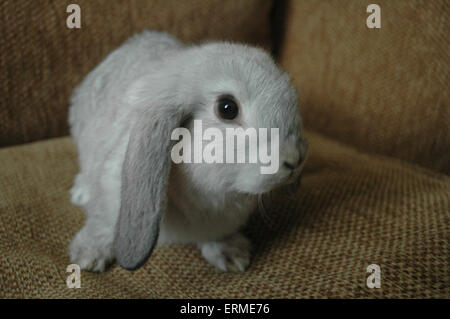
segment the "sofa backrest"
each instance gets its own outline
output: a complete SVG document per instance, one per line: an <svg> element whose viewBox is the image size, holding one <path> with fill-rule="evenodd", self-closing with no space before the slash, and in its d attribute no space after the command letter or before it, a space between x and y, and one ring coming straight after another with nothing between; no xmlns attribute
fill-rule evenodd
<svg viewBox="0 0 450 319"><path fill-rule="evenodd" d="M279 50L281 65L289 71L300 92L306 126L364 150L396 157L450 174L450 111L449 98L450 76L450 3L446 0L423 1L419 0L366 0L342 1L292 0L285 3L285 25L282 44ZM381 10L381 29L368 29L366 19L373 12L367 13L365 8L372 3L378 4Z"/></svg>
<svg viewBox="0 0 450 319"><path fill-rule="evenodd" d="M144 29L167 31L188 42L195 42L212 39L230 40L250 43L270 48L270 14L272 2L268 0L247 0L243 1L227 0L133 0L125 1L113 0L79 0L75 1L63 0L17 0L13 1L0 1L0 146L12 145L68 134L67 114L69 105L69 98L74 88L90 70L94 68L110 51L117 47L131 35ZM79 4L81 11L81 29L69 29L66 25L66 19L72 12L66 13L66 7L72 3Z"/></svg>

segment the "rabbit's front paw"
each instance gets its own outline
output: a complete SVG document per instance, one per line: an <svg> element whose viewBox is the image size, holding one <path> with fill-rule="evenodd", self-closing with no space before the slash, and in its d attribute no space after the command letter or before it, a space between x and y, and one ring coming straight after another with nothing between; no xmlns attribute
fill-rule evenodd
<svg viewBox="0 0 450 319"><path fill-rule="evenodd" d="M236 233L220 241L213 241L200 244L201 252L205 259L218 268L223 271L238 272L242 272L246 270L250 263L250 241L240 233Z"/></svg>
<svg viewBox="0 0 450 319"><path fill-rule="evenodd" d="M114 259L113 250L113 240L108 236L96 236L89 232L85 226L75 237L69 247L70 258L71 262L79 265L81 269L96 272L103 272L106 268Z"/></svg>
<svg viewBox="0 0 450 319"><path fill-rule="evenodd" d="M86 184L84 183L83 176L80 172L75 178L74 186L70 189L71 201L74 205L81 206L85 205L89 200L90 199L90 195L89 190Z"/></svg>

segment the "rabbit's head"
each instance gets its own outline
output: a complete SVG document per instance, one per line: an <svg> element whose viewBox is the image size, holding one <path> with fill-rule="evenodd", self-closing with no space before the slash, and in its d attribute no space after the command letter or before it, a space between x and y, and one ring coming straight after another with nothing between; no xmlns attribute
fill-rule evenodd
<svg viewBox="0 0 450 319"><path fill-rule="evenodd" d="M150 255L158 237L159 223L166 207L168 182L171 166L176 165L197 189L214 190L227 193L262 194L278 186L287 184L296 185L306 156L307 146L303 134L297 94L287 74L281 71L268 54L259 49L237 44L211 43L184 49L166 58L157 68L132 84L127 92L129 103L140 104L130 135L122 172L121 206L115 240L115 253L119 264L128 269L135 269L141 266ZM245 130L243 148L234 133ZM189 162L174 163L174 153L185 159L189 158ZM205 160L204 154L212 154L215 161ZM181 137L182 132L190 132L179 141L173 140ZM239 163L238 154L243 155L245 163ZM215 142L213 152L211 148L211 142ZM265 145L265 152L261 151L261 145Z"/></svg>

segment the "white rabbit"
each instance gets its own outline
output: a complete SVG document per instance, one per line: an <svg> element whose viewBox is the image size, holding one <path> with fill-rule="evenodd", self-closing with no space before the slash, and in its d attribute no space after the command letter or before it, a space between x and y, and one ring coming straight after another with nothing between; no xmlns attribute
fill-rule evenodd
<svg viewBox="0 0 450 319"><path fill-rule="evenodd" d="M115 258L122 267L132 270L140 267L149 257L156 243L195 243L209 262L224 271L244 271L250 263L250 243L239 231L256 207L258 195L267 192L280 185L296 181L307 152L306 142L303 136L296 91L290 83L289 77L278 68L269 55L260 49L244 45L219 42L188 47L166 33L145 31L134 36L113 52L85 78L72 96L69 119L72 135L79 152L80 171L71 190L71 201L86 211L86 223L73 240L69 248L71 261L86 270L101 271ZM259 164L201 163L172 164L170 154L173 143L171 133L176 127L185 127L192 131L193 119L202 119L204 127L216 127L223 131L228 127L279 128L280 164L277 174L260 174ZM219 101L225 97L235 105L236 119L221 117L217 110Z"/></svg>

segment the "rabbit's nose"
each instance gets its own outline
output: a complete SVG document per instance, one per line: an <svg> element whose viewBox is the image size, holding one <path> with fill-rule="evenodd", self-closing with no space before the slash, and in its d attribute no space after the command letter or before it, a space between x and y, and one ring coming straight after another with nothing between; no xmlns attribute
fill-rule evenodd
<svg viewBox="0 0 450 319"><path fill-rule="evenodd" d="M298 166L299 167L302 162L302 161L301 157L297 162L293 163L286 161L283 162L283 165L287 168L291 170L295 170Z"/></svg>
<svg viewBox="0 0 450 319"><path fill-rule="evenodd" d="M302 147L297 148L293 147L288 150L290 151L285 151L284 154L282 162L283 167L289 170L293 171L299 169L303 167L306 160L307 154L307 147L302 146Z"/></svg>
<svg viewBox="0 0 450 319"><path fill-rule="evenodd" d="M305 139L294 135L291 135L283 142L282 149L280 153L281 156L280 161L280 167L291 171L298 170L304 163L306 158L307 152L307 143Z"/></svg>
<svg viewBox="0 0 450 319"><path fill-rule="evenodd" d="M288 150L290 151L285 151L284 154L282 164L283 162L283 167L288 169L290 170L294 170L298 168L301 164L303 160L303 159L300 153L297 149L293 148L292 148Z"/></svg>

